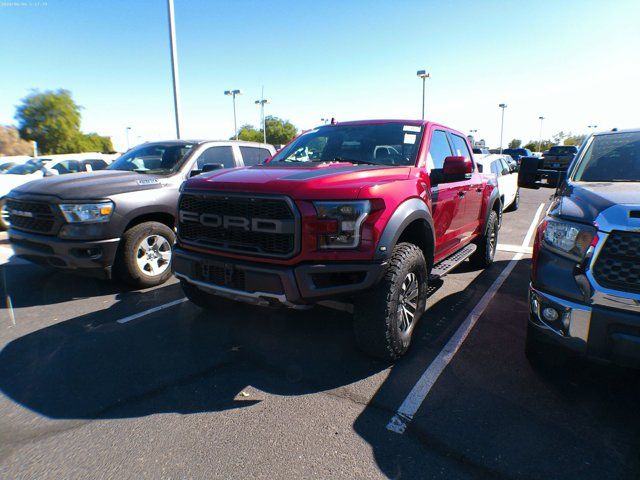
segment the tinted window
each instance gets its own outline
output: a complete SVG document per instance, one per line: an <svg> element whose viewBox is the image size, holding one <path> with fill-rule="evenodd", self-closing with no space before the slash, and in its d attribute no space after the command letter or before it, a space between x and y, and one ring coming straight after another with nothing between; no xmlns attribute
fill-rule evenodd
<svg viewBox="0 0 640 480"><path fill-rule="evenodd" d="M260 164L267 158L271 155L267 149L255 147L240 146L241 153L245 166L251 166Z"/></svg>
<svg viewBox="0 0 640 480"><path fill-rule="evenodd" d="M640 132L623 133L602 135L595 136L585 152L577 168L574 179L578 181L591 182L640 182Z"/></svg>
<svg viewBox="0 0 640 480"><path fill-rule="evenodd" d="M41 169L45 165L41 160L37 159L27 161L25 164L20 165L16 165L7 170L6 174L11 174L24 175L33 173Z"/></svg>
<svg viewBox="0 0 640 480"><path fill-rule="evenodd" d="M89 160L85 160L83 163L90 166L92 171L104 169L109 165L104 160L98 159L91 159Z"/></svg>
<svg viewBox="0 0 640 480"><path fill-rule="evenodd" d="M203 166L207 164L221 164L225 168L233 168L236 166L233 154L232 146L217 146L215 147L210 147L201 154L197 161L197 169L202 170Z"/></svg>
<svg viewBox="0 0 640 480"><path fill-rule="evenodd" d="M435 169L442 169L443 167L445 158L452 155L451 149L445 132L440 130L435 130L432 135L428 154L430 166Z"/></svg>
<svg viewBox="0 0 640 480"><path fill-rule="evenodd" d="M81 171L85 171L84 167L78 161L74 160L64 160L50 167L52 170L56 170L60 174L76 173Z"/></svg>
<svg viewBox="0 0 640 480"><path fill-rule="evenodd" d="M501 171L502 169L498 160L495 160L491 162L491 172L496 175L499 176L501 175Z"/></svg>
<svg viewBox="0 0 640 480"><path fill-rule="evenodd" d="M458 135L452 134L451 137L453 145L454 156L462 156L467 158L471 158L471 154L470 154L466 140Z"/></svg>
<svg viewBox="0 0 640 480"><path fill-rule="evenodd" d="M179 169L187 155L191 152L192 144L144 144L140 146L132 149L119 158L107 168L113 170L135 171L142 173L167 174Z"/></svg>

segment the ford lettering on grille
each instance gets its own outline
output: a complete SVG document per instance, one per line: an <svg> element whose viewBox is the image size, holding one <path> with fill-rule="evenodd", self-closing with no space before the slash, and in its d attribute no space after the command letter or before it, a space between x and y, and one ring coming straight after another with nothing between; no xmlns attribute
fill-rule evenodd
<svg viewBox="0 0 640 480"><path fill-rule="evenodd" d="M246 231L269 233L286 234L294 233L294 225L293 221L272 219L252 218L253 219L237 216L230 216L207 213L198 214L197 212L193 212L181 210L179 213L180 217L180 222L198 222L203 225L208 227L230 229L234 228Z"/></svg>

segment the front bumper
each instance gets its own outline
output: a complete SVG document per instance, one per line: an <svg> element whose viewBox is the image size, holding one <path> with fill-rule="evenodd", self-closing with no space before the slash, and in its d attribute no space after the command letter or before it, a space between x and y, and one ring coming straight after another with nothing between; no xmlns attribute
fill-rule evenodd
<svg viewBox="0 0 640 480"><path fill-rule="evenodd" d="M587 305L555 296L530 286L529 293L529 322L541 334L542 338L550 343L561 346L591 358L615 363L623 366L640 367L640 311L615 309L595 304ZM558 319L554 321L546 320L541 312L546 308L552 308L558 313Z"/></svg>
<svg viewBox="0 0 640 480"><path fill-rule="evenodd" d="M344 298L367 289L376 284L383 274L386 262L370 263L350 263L306 264L293 267L276 266L264 263L241 261L225 257L201 254L175 247L172 262L174 274L179 278L210 294L245 302L263 305L281 304L293 308L310 304L323 300Z"/></svg>
<svg viewBox="0 0 640 480"><path fill-rule="evenodd" d="M111 268L114 262L120 238L115 238L100 240L65 240L52 236L29 233L9 228L9 239L16 256L38 264L50 266L62 269L77 270L110 278L111 274Z"/></svg>

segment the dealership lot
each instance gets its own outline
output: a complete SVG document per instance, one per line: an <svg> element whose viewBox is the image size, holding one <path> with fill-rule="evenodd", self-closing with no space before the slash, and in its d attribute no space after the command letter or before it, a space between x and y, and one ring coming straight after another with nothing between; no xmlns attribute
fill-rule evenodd
<svg viewBox="0 0 640 480"><path fill-rule="evenodd" d="M320 306L309 311L268 310L223 302L218 312L205 312L185 301L176 280L149 290L135 291L97 280L56 272L10 258L5 234L0 243L3 308L0 312L0 475L4 478L85 478L90 477L185 478L385 478L637 478L640 474L640 391L637 372L574 361L568 373L534 370L523 356L527 309L526 295L530 265L529 243L522 246L532 225L549 200L549 191L523 191L519 211L505 214L495 264L487 271L473 270L464 264L432 288L428 310L417 329L411 352L394 366L365 357L354 347L350 314ZM419 399L413 418L403 418L405 429L389 429L406 399ZM432 379L432 387L411 396L423 379ZM467 335L464 343L453 341L462 334ZM478 323L465 329L469 319ZM503 284L497 279L509 273Z"/></svg>

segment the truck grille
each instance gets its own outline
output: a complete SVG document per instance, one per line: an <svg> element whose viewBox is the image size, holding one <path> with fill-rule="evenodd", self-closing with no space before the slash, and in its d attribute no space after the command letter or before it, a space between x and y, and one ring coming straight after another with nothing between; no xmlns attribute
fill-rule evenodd
<svg viewBox="0 0 640 480"><path fill-rule="evenodd" d="M285 198L243 196L216 194L195 194L185 193L180 197L179 210L178 235L182 241L222 250L260 256L290 258L296 253L298 229L298 216L292 204ZM261 228L253 223L260 220L268 220L277 221L282 227L281 231L255 231Z"/></svg>
<svg viewBox="0 0 640 480"><path fill-rule="evenodd" d="M619 231L613 231L609 236L605 243L594 267L594 276L598 283L606 287L622 291L640 292L640 233Z"/></svg>
<svg viewBox="0 0 640 480"><path fill-rule="evenodd" d="M9 220L12 228L46 234L52 234L55 226L56 220L55 216L49 204L43 202L18 200L9 198L5 203L9 212Z"/></svg>

